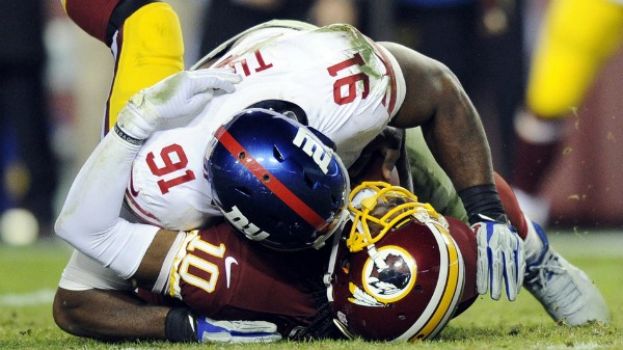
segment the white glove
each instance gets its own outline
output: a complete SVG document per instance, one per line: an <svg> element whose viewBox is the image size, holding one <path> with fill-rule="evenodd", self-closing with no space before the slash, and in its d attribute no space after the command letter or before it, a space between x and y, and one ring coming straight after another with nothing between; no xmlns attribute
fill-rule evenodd
<svg viewBox="0 0 623 350"><path fill-rule="evenodd" d="M227 70L221 69L204 69L195 71L184 71L171 76L148 88L142 90L133 96L119 114L116 126L124 133L135 140L143 140L149 137L154 131L183 126L199 114L213 96L219 93L232 93L235 89L234 84L241 80L240 76Z"/></svg>
<svg viewBox="0 0 623 350"><path fill-rule="evenodd" d="M273 342L281 340L282 336L277 331L277 326L272 323L264 321L219 321L213 320L207 317L198 317L196 320L196 332L198 341L204 343L208 342L221 343L248 343Z"/></svg>
<svg viewBox="0 0 623 350"><path fill-rule="evenodd" d="M486 294L489 287L492 300L499 300L502 286L505 286L507 296L510 301L515 300L523 282L525 265L523 240L519 237L514 227L505 222L496 221L481 214L482 221L473 224L472 228L476 234L478 247L477 268L477 290L479 294Z"/></svg>

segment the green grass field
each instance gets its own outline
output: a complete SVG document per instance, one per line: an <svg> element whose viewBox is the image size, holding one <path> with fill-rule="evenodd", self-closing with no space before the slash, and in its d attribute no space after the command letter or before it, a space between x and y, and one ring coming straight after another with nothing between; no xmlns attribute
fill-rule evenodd
<svg viewBox="0 0 623 350"><path fill-rule="evenodd" d="M355 349L362 350L382 348L453 349L576 349L623 349L623 276L623 232L600 234L581 232L554 233L550 236L554 246L568 259L585 270L595 281L602 291L611 308L612 322L608 325L593 325L577 328L556 325L528 293L523 290L517 302L493 302L483 298L465 313L451 322L436 340L412 344L383 344L354 341L299 343L286 342L275 344L240 346L192 345L174 345L164 342L134 342L109 344L73 337L56 328L51 316L51 303L58 279L71 250L61 243L40 243L34 246L22 248L0 247L0 349L108 349L181 348L310 349Z"/></svg>

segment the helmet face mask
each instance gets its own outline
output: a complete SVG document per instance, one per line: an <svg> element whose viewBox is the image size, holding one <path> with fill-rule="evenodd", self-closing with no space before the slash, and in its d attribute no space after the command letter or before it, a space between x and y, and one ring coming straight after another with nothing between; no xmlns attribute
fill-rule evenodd
<svg viewBox="0 0 623 350"><path fill-rule="evenodd" d="M345 221L346 199L350 190L347 172L336 153L308 128L288 117L272 111L254 108L245 110L235 116L218 130L206 153L205 174L212 187L213 198L227 220L248 238L261 242L265 246L279 250L295 250L321 246L328 237L339 229Z"/></svg>
<svg viewBox="0 0 623 350"><path fill-rule="evenodd" d="M360 251L382 239L391 229L397 228L414 217L433 222L438 221L443 225L444 220L443 216L439 215L429 203L420 203L415 195L404 188L379 181L364 182L351 191L349 198L349 209L353 223L349 237L346 244L351 252Z"/></svg>
<svg viewBox="0 0 623 350"><path fill-rule="evenodd" d="M365 182L352 191L350 209L353 226L348 237L338 246L337 257L328 297L332 298L335 315L335 322L345 335L362 337L371 340L412 340L433 337L447 324L456 307L462 291L464 280L464 266L460 250L449 233L447 221L429 205L417 201L417 197L405 189L382 182Z"/></svg>

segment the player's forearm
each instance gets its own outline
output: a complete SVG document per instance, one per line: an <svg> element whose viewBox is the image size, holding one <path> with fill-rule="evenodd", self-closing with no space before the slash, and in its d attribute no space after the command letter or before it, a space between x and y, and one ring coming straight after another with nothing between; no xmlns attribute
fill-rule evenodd
<svg viewBox="0 0 623 350"><path fill-rule="evenodd" d="M491 155L487 139L480 119L474 107L454 75L448 71L443 73L440 78L441 92L432 118L423 125L424 134L431 149L437 160L447 173L458 191L473 186L485 184L493 184Z"/></svg>
<svg viewBox="0 0 623 350"><path fill-rule="evenodd" d="M123 292L99 290L95 289L84 291L72 291L59 288L56 294L53 306L53 316L58 326L67 332L74 335L108 341L147 339L165 339L165 320L170 308L168 307L145 304L135 296Z"/></svg>
<svg viewBox="0 0 623 350"><path fill-rule="evenodd" d="M127 279L134 274L158 228L147 225L131 224L119 217L126 186L130 175L132 163L140 147L123 140L115 133L111 133L103 139L89 158L74 181L56 223L55 228L57 234L80 251L115 271L123 278Z"/></svg>
<svg viewBox="0 0 623 350"><path fill-rule="evenodd" d="M448 174L457 190L481 184L493 184L490 151L480 119L464 90L452 72L441 63L406 47L392 43L381 43L385 48L389 50L399 63L406 82L406 98L399 112L390 123L394 126L404 128L422 126L429 145L436 159Z"/></svg>

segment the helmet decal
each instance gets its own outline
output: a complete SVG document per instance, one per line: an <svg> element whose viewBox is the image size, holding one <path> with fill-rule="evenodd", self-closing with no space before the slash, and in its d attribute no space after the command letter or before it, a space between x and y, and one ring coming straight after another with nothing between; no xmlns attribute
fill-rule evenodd
<svg viewBox="0 0 623 350"><path fill-rule="evenodd" d="M234 205L230 211L223 211L224 217L235 227L244 234L248 238L255 241L260 241L267 238L271 235L258 227L247 219L242 213L237 206Z"/></svg>
<svg viewBox="0 0 623 350"><path fill-rule="evenodd" d="M306 204L295 194L286 187L278 178L274 176L258 162L252 156L225 128L220 127L215 135L218 140L229 152L233 157L239 159L241 164L261 182L265 186L289 207L300 216L309 224L319 230L323 229L328 224L325 220Z"/></svg>
<svg viewBox="0 0 623 350"><path fill-rule="evenodd" d="M464 266L461 254L447 229L428 223L427 225L433 234L440 247L447 247L440 250L440 257L441 261L440 266L446 266L446 268L441 270L437 281L437 285L431 301L416 323L411 326L399 339L425 338L434 336L443 328L451 316L460 296L464 281Z"/></svg>
<svg viewBox="0 0 623 350"><path fill-rule="evenodd" d="M369 294L359 288L358 286L351 282L349 285L349 290L352 296L348 298L349 302L359 305L369 307L384 307L385 305L379 301Z"/></svg>
<svg viewBox="0 0 623 350"><path fill-rule="evenodd" d="M374 253L374 257L370 256L363 266L362 279L362 285L366 292L380 302L385 304L394 302L399 300L411 292L415 284L417 272L417 267L416 262L412 255L402 248L394 245L388 245L380 248Z"/></svg>
<svg viewBox="0 0 623 350"><path fill-rule="evenodd" d="M311 135L313 135L312 133L304 128L298 128L297 133L292 143L303 150L307 155L311 157L325 175L327 174L329 165L333 157L333 153L330 149L323 147L323 145L315 140Z"/></svg>

